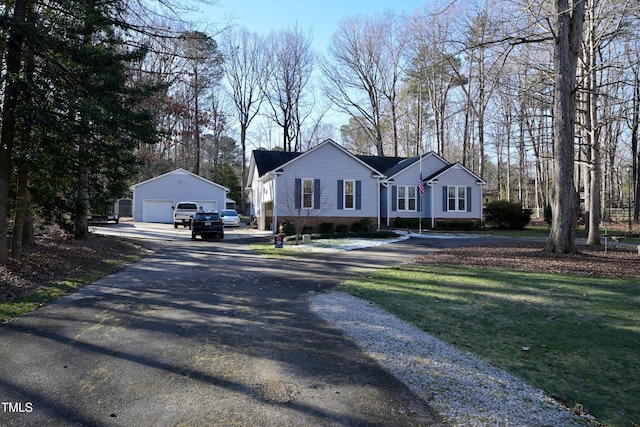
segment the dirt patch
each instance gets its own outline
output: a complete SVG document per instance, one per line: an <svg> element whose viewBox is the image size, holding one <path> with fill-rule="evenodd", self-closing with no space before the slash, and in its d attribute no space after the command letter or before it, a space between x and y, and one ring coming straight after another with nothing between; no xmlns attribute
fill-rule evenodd
<svg viewBox="0 0 640 427"><path fill-rule="evenodd" d="M7 300L21 296L68 278L80 276L84 273L96 268L101 263L125 255L139 253L142 249L140 243L112 237L92 235L83 240L76 240L60 235L53 235L41 236L36 239L36 245L25 248L22 259L18 260L11 259L6 265L0 267L0 300Z"/></svg>
<svg viewBox="0 0 640 427"><path fill-rule="evenodd" d="M640 256L637 251L626 248L604 251L604 247L594 246L578 246L578 253L574 255L568 255L550 254L544 251L544 242L515 242L505 244L474 247L453 248L419 256L415 261L419 263L428 263L440 265L458 265L497 268L525 271L568 274L575 276L588 276L618 278L640 278Z"/></svg>

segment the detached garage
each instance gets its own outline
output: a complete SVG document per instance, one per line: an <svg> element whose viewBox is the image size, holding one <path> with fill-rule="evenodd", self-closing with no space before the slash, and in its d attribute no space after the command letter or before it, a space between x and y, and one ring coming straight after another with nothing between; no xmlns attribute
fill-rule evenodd
<svg viewBox="0 0 640 427"><path fill-rule="evenodd" d="M226 205L226 196L230 189L180 168L154 178L133 185L129 188L133 193L133 220L142 222L173 223L173 206L182 201L193 201L204 210L223 210Z"/></svg>

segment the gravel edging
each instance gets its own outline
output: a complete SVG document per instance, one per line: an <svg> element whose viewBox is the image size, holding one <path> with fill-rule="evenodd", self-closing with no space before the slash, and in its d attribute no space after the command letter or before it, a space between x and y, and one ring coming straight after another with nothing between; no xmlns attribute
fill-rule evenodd
<svg viewBox="0 0 640 427"><path fill-rule="evenodd" d="M419 396L427 401L436 412L451 426L524 426L563 426L567 427L593 425L588 419L576 415L549 397L541 390L535 389L517 378L480 360L469 353L463 352L378 308L372 303L341 292L332 292L310 296L311 308L315 313L341 330L364 351Z"/></svg>

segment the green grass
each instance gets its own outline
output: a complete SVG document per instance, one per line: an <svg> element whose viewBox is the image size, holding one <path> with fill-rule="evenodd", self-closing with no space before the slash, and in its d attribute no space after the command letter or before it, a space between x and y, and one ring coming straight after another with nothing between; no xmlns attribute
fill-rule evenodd
<svg viewBox="0 0 640 427"><path fill-rule="evenodd" d="M73 293L79 288L85 285L115 272L123 268L127 265L140 259L142 255L142 250L138 253L134 254L123 255L116 259L106 260L80 275L58 282L19 297L4 301L0 301L0 320L5 321L9 321L15 318L28 313L53 301L63 296Z"/></svg>
<svg viewBox="0 0 640 427"><path fill-rule="evenodd" d="M469 351L552 395L563 396L571 407L579 403L606 426L632 426L640 424L640 288L637 279L624 280L544 274L477 268L405 265L399 267L380 270L369 276L348 281L339 289L378 304L386 310L461 349Z"/></svg>
<svg viewBox="0 0 640 427"><path fill-rule="evenodd" d="M276 249L273 242L267 243L258 242L260 243L253 243L249 246L260 255L263 256L272 258L284 256L299 257L307 257L316 256L318 255L311 252L304 252L299 250L295 248L295 244L290 242L285 242L282 248Z"/></svg>
<svg viewBox="0 0 640 427"><path fill-rule="evenodd" d="M520 230L507 230L491 229L491 235L501 237L524 238L541 238L545 239L549 237L550 230L549 226L528 226ZM606 235L612 236L625 236L626 238L622 243L633 245L640 245L640 237L628 237L628 231L625 229L608 229ZM587 238L584 226L576 228L576 235L580 238ZM601 227L599 232L603 237L605 234L605 229Z"/></svg>
<svg viewBox="0 0 640 427"><path fill-rule="evenodd" d="M296 245L294 236L286 237L282 248L276 248L273 240L261 242L256 242L250 245L252 249L262 256L271 257L289 256L290 257L306 257L317 256L318 251L338 251L353 247L362 241L370 242L372 245L384 241L398 237L395 233L375 233L372 238L367 232L366 235L348 237L332 235L311 235L311 244L304 244L301 237Z"/></svg>
<svg viewBox="0 0 640 427"><path fill-rule="evenodd" d="M509 230L491 229L491 235L502 237L525 238L548 238L550 231L549 227L545 226L527 226L522 229L516 230Z"/></svg>

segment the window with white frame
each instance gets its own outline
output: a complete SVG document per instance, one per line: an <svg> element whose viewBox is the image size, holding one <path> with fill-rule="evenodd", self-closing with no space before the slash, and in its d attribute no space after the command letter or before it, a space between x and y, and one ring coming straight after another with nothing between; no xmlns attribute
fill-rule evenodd
<svg viewBox="0 0 640 427"><path fill-rule="evenodd" d="M343 191L344 197L344 209L355 209L355 180L344 180L344 193Z"/></svg>
<svg viewBox="0 0 640 427"><path fill-rule="evenodd" d="M302 208L309 209L313 208L314 194L313 195L314 189L314 179L303 179L302 192Z"/></svg>
<svg viewBox="0 0 640 427"><path fill-rule="evenodd" d="M416 186L397 186L397 207L398 211L416 211L417 201L417 196Z"/></svg>
<svg viewBox="0 0 640 427"><path fill-rule="evenodd" d="M448 211L466 211L466 187L462 186L448 186Z"/></svg>

